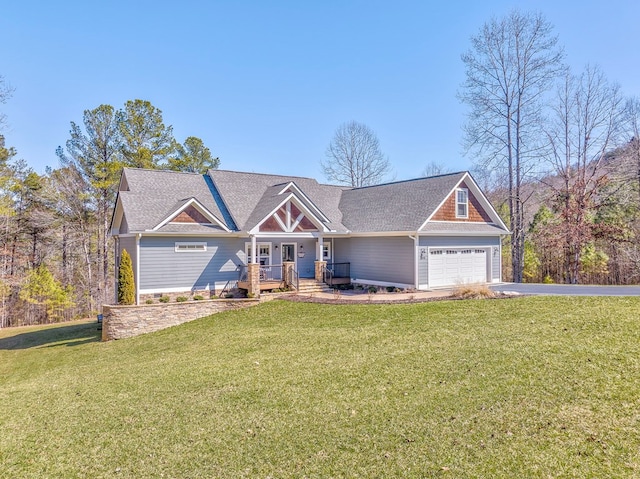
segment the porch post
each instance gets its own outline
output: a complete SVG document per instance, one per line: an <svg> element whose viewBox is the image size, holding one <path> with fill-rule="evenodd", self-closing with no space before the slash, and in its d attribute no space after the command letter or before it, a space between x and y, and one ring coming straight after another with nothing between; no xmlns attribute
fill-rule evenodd
<svg viewBox="0 0 640 479"><path fill-rule="evenodd" d="M252 294L256 297L259 297L260 293L260 265L254 262L247 265L248 281L249 282L248 293Z"/></svg>
<svg viewBox="0 0 640 479"><path fill-rule="evenodd" d="M315 266L315 280L318 282L324 282L324 276L323 271L326 266L326 262L323 257L323 237L321 233L317 239L316 256L316 260L314 264Z"/></svg>
<svg viewBox="0 0 640 479"><path fill-rule="evenodd" d="M251 258L251 263L256 263L257 256L257 252L256 249L257 245L256 236L252 234L251 239L251 253L252 251Z"/></svg>

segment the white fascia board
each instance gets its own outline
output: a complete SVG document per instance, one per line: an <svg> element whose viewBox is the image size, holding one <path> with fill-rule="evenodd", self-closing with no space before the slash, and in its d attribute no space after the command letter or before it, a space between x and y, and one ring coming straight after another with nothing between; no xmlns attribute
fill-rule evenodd
<svg viewBox="0 0 640 479"><path fill-rule="evenodd" d="M328 222L329 220L308 196L293 182L289 182L277 195L281 195L289 189L291 188L294 189L301 198L308 203L308 207L312 208L316 211L317 215L322 217L323 220Z"/></svg>
<svg viewBox="0 0 640 479"><path fill-rule="evenodd" d="M274 232L263 232L254 234L250 233L250 236L254 236L258 239L270 238L289 239L303 239L316 238L318 237L317 233L313 232L300 232L296 233Z"/></svg>
<svg viewBox="0 0 640 479"><path fill-rule="evenodd" d="M500 216L494 208L468 172L467 172L464 178L468 178L471 184L467 183L467 187L472 190L475 196L480 202L484 207L485 211L489 214L494 221L494 225L495 224L503 228L504 230L509 231L508 227L505 225Z"/></svg>
<svg viewBox="0 0 640 479"><path fill-rule="evenodd" d="M469 173L470 172L466 172L462 177L442 200L421 226L418 230L419 231L423 230L427 223L431 221L431 219L440 209L448 198L459 188L461 183L468 179L467 188L471 190L475 198L479 200L484 209L493 220L495 224L501 227L508 232L508 229L489 201L488 200Z"/></svg>
<svg viewBox="0 0 640 479"><path fill-rule="evenodd" d="M311 219L315 226L322 230L324 232L329 232L328 228L310 211L307 206L298 199L294 193L289 193L279 204L250 230L249 231L250 235L264 234L259 231L260 226L275 214L287 201L291 200L305 215ZM283 233L290 235L294 233Z"/></svg>
<svg viewBox="0 0 640 479"><path fill-rule="evenodd" d="M192 205L197 209L205 216L213 222L209 224L216 224L223 228L225 231L230 232L230 230L219 220L205 207L195 198L190 198L185 204L176 210L168 216L160 223L151 230L155 231L170 222L170 220L179 214L183 211L188 207Z"/></svg>
<svg viewBox="0 0 640 479"><path fill-rule="evenodd" d="M360 232L358 233L350 232L344 236L348 237L383 237L412 236L418 233L415 231L391 231L389 232Z"/></svg>
<svg viewBox="0 0 640 479"><path fill-rule="evenodd" d="M468 172L466 172L462 177L454 186L449 192L449 193L444 196L438 206L433 210L429 216L418 229L418 231L421 231L431 219L440 209L444 204L448 198L452 195L468 175Z"/></svg>
<svg viewBox="0 0 640 479"><path fill-rule="evenodd" d="M239 233L229 232L230 233L224 232L159 232L151 230L146 231L122 235L120 237L134 236L139 233L141 236L170 237L180 238L185 237L201 237L205 238L209 237L214 238L230 238L243 237L243 235Z"/></svg>
<svg viewBox="0 0 640 479"><path fill-rule="evenodd" d="M109 236L114 236L118 234L124 213L121 200L119 192L116 199L116 204L112 214L112 217L110 223L109 232Z"/></svg>
<svg viewBox="0 0 640 479"><path fill-rule="evenodd" d="M504 223L496 223L494 222L490 223L465 221L467 222L457 221L433 220L429 222L431 225L438 224L446 225L449 224L461 224L461 223L473 225L481 224L486 225L492 225L502 229L501 233L500 231L495 234L500 234L509 235L513 233L508 229ZM423 231L419 231L419 234L423 235L424 234L431 234Z"/></svg>

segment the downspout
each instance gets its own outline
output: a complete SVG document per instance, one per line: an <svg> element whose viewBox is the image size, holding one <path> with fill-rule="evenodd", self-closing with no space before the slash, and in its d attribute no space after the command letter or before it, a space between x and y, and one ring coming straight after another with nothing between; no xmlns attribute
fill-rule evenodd
<svg viewBox="0 0 640 479"><path fill-rule="evenodd" d="M136 295L136 305L140 304L139 300L140 274L140 244L141 232L136 235L136 279L135 283Z"/></svg>
<svg viewBox="0 0 640 479"><path fill-rule="evenodd" d="M414 287L417 291L419 288L419 278L418 276L419 272L418 261L419 255L418 253L419 243L417 231L415 235L409 235L409 238L414 241Z"/></svg>

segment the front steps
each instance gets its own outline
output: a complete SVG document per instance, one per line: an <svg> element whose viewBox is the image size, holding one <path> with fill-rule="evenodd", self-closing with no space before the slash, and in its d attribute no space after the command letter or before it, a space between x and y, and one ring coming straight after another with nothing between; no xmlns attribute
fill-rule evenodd
<svg viewBox="0 0 640 479"><path fill-rule="evenodd" d="M299 279L299 288L297 292L298 294L309 295L316 293L327 292L334 292L329 286L322 282L319 282L314 279Z"/></svg>

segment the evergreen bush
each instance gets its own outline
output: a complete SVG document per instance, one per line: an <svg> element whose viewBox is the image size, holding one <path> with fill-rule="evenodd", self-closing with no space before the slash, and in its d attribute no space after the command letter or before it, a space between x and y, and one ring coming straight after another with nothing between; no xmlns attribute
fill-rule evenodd
<svg viewBox="0 0 640 479"><path fill-rule="evenodd" d="M118 304L127 305L131 305L135 304L135 286L133 270L131 258L126 249L123 249L120 263L118 279L118 292L117 296L118 300Z"/></svg>

